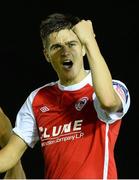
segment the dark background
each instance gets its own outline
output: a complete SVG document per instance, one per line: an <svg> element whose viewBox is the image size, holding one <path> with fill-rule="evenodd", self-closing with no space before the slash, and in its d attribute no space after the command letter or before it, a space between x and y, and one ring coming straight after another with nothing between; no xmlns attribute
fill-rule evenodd
<svg viewBox="0 0 139 180"><path fill-rule="evenodd" d="M56 12L66 13L70 13L79 17L92 20L97 41L104 57L111 71L113 78L120 80L126 84L130 92L131 98L131 105L129 110L123 119L123 121L115 149L115 155L119 178L130 179L135 179L139 178L139 134L139 124L138 109L139 105L138 98L138 68L137 64L138 56L137 38L138 8L137 3L133 2L117 3L113 1L112 3L97 1L86 0L84 1L66 0L40 1L26 1L21 0L17 2L13 1L8 1L0 2L0 82L0 105L11 120L14 127L14 125L17 112L31 91L49 82L57 80L56 74L55 73L45 59L42 52L42 46L39 34L39 29L40 21L45 18L48 14ZM40 148L40 144L38 143L33 150L29 148L22 158L23 166L26 172L27 178L43 178L43 161ZM85 64L88 68L87 60L86 60ZM4 177L2 173L0 177Z"/></svg>

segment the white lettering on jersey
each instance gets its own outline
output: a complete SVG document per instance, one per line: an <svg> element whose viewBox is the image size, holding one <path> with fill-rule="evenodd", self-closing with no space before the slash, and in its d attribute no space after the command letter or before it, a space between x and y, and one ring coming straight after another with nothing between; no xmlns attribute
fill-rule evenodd
<svg viewBox="0 0 139 180"><path fill-rule="evenodd" d="M68 124L64 124L63 129L61 133L65 133L63 132L67 133L70 132L71 128L71 122Z"/></svg>
<svg viewBox="0 0 139 180"><path fill-rule="evenodd" d="M43 138L49 138L50 136L50 134L47 134L47 128L39 127L39 130L42 134L43 132L42 137Z"/></svg>
<svg viewBox="0 0 139 180"><path fill-rule="evenodd" d="M49 130L45 127L46 128L42 127L39 127L39 130L41 134L42 146L48 145L64 141L75 140L73 139L78 139L84 136L84 134L81 130L81 128L83 120L75 120L74 122L71 122L70 123L58 126L54 126L53 125L52 130L50 134L47 132ZM72 123L73 123L73 127L72 124Z"/></svg>
<svg viewBox="0 0 139 180"><path fill-rule="evenodd" d="M73 131L76 131L81 130L82 121L84 120L78 120L74 122Z"/></svg>

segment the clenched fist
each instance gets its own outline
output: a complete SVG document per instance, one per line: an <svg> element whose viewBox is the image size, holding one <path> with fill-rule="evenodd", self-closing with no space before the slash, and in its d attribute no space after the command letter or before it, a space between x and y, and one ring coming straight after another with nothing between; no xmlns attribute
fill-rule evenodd
<svg viewBox="0 0 139 180"><path fill-rule="evenodd" d="M89 20L83 20L78 23L72 28L73 32L77 35L81 42L81 43L85 45L87 43L93 40L91 39L94 39L95 35L93 28L92 22Z"/></svg>

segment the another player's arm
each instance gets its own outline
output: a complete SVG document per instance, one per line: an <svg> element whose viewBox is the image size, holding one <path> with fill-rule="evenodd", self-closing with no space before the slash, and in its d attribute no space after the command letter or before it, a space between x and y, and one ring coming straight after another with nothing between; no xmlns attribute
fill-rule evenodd
<svg viewBox="0 0 139 180"><path fill-rule="evenodd" d="M7 171L4 177L4 179L26 179L26 176L24 170L22 166L21 161L17 161L19 162L12 168Z"/></svg>
<svg viewBox="0 0 139 180"><path fill-rule="evenodd" d="M10 139L5 147L0 150L0 173L6 172L8 170L14 167L18 162L27 148L27 144L19 137L15 134L13 134L10 138Z"/></svg>
<svg viewBox="0 0 139 180"><path fill-rule="evenodd" d="M12 133L12 127L11 123L9 119L5 114L1 108L0 109L0 147L2 148L6 145L9 140L10 137Z"/></svg>
<svg viewBox="0 0 139 180"><path fill-rule="evenodd" d="M12 127L11 123L9 119L5 114L1 108L0 109L0 147L3 148L5 147L8 142L12 134ZM21 179L25 178L25 174L20 161L13 167L13 168L7 171L4 178L9 179L14 179L18 178L18 179L20 178ZM3 166L2 162L1 161L2 159L1 158L3 158L5 157L1 157L1 154L0 156L0 167L1 165ZM10 162L6 163L9 164L9 163ZM10 152L9 154L11 154ZM1 150L0 152L1 153ZM2 170L1 171L2 173Z"/></svg>
<svg viewBox="0 0 139 180"><path fill-rule="evenodd" d="M83 20L74 26L73 30L76 34L85 48L89 63L91 72L93 76L93 87L94 85L96 95L99 100L101 107L107 111L108 112L113 112L118 111L121 109L122 105L121 101L119 97L115 91L112 84L112 79L111 74L105 61L101 53L95 38L95 35L93 29L92 23L89 19L88 21Z"/></svg>

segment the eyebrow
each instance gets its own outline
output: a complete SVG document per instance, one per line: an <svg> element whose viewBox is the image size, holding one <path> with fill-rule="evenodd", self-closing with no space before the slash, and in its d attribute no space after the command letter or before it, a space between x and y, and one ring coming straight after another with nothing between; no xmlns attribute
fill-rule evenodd
<svg viewBox="0 0 139 180"><path fill-rule="evenodd" d="M59 43L54 43L56 44L52 44L50 47L50 49L51 49L56 46L58 45L62 45Z"/></svg>
<svg viewBox="0 0 139 180"><path fill-rule="evenodd" d="M72 41L68 41L64 44L77 43L79 42L76 40L70 40ZM59 45L61 45L61 43L54 43L56 44L52 44L50 47L50 49L51 49L56 46Z"/></svg>
<svg viewBox="0 0 139 180"><path fill-rule="evenodd" d="M76 40L70 40L72 41L67 41L66 44L73 43L78 43L78 41Z"/></svg>

